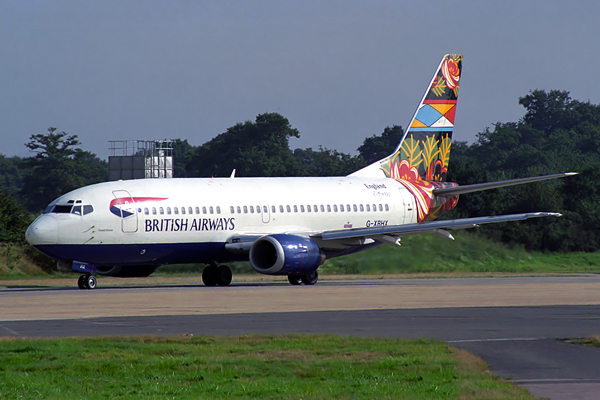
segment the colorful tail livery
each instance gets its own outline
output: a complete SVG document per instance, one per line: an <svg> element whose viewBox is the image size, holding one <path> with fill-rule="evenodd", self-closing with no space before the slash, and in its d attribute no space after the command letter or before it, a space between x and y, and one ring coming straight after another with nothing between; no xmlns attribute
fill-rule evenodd
<svg viewBox="0 0 600 400"><path fill-rule="evenodd" d="M458 196L435 197L432 192L437 188L455 187L455 184L445 184L447 174L462 65L463 56L454 54L443 57L400 143L393 154L351 175L356 176L380 175L397 180L405 186L416 198L418 222L433 220L441 214L454 208L458 201Z"/></svg>
<svg viewBox="0 0 600 400"><path fill-rule="evenodd" d="M124 277L147 276L162 264L206 263L201 279L209 286L227 286L231 281L231 270L225 263L245 261L258 273L270 275L287 275L289 283L312 285L318 281L317 270L326 260L365 250L386 243L399 245L402 236L429 233L452 239L451 230L471 228L478 225L560 215L555 213L541 212L433 221L442 214L456 206L460 194L569 176L570 173L461 186L446 181L463 59L461 55L445 55L439 65L400 143L392 154L346 177L258 178L209 178L145 179L102 183L74 190L56 199L27 230L26 239L38 249L58 261L59 270L80 272L79 287L89 289L96 287L95 274ZM83 212L79 204L86 204L87 211Z"/></svg>

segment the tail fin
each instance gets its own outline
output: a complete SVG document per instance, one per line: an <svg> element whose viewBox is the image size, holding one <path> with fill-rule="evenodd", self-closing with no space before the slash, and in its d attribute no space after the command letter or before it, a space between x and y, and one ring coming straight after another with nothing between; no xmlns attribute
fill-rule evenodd
<svg viewBox="0 0 600 400"><path fill-rule="evenodd" d="M387 177L406 180L419 180L439 182L445 182L449 158L462 64L463 56L454 54L444 56L414 115L412 120L401 141L393 154L362 169L353 173L349 176L376 177Z"/></svg>

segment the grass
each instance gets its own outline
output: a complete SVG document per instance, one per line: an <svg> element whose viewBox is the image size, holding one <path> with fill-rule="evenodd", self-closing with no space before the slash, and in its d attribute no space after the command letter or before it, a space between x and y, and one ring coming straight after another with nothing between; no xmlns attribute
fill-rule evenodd
<svg viewBox="0 0 600 400"><path fill-rule="evenodd" d="M554 253L530 252L518 247L511 248L507 246L468 232L453 233L457 241L451 241L431 234L403 237L401 248L389 245L384 245L362 252L347 256L327 260L319 269L320 275L379 275L383 274L462 273L600 273L600 253ZM156 274L200 274L205 265L173 265L159 267ZM231 266L234 274L254 273L249 263L239 263Z"/></svg>
<svg viewBox="0 0 600 400"><path fill-rule="evenodd" d="M600 272L600 253L554 253L528 252L521 248L512 248L468 232L453 233L457 241L452 241L433 235L408 236L402 239L402 248L386 245L344 257L328 260L320 269L323 273L342 274L380 274L403 273L452 273L457 272L546 273Z"/></svg>
<svg viewBox="0 0 600 400"><path fill-rule="evenodd" d="M600 348L600 336L598 335L593 335L592 337L586 338L571 339L567 341L569 342L584 345L586 346Z"/></svg>
<svg viewBox="0 0 600 400"><path fill-rule="evenodd" d="M347 256L328 260L319 269L320 275L361 275L414 274L492 273L546 274L551 273L600 273L600 252L592 253L554 253L530 252L518 247L511 248L503 244L492 241L470 232L461 231L454 233L457 241L452 241L430 234L403 237L401 248L389 245L383 245L373 249ZM45 276L56 278L63 278L71 275L58 273L48 274L38 268L29 259L21 247L0 245L0 279L14 279ZM160 266L154 276L178 276L200 275L205 266L204 264ZM229 264L235 276L246 274L257 275L248 263Z"/></svg>
<svg viewBox="0 0 600 400"><path fill-rule="evenodd" d="M330 335L300 335L278 336L251 335L238 337L195 337L163 338L157 337L23 340L17 339L0 340L0 398L34 398L57 399L82 398L137 398L276 399L397 399L534 399L526 391L488 373L482 359L439 341L342 337Z"/></svg>

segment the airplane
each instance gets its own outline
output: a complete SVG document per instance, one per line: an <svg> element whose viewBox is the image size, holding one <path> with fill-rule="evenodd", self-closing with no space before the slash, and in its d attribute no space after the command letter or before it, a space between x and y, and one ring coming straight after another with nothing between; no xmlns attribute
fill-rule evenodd
<svg viewBox="0 0 600 400"><path fill-rule="evenodd" d="M475 227L484 224L560 215L552 212L542 212L445 220L435 220L454 208L461 194L570 176L575 172L462 186L446 180L463 59L463 55L449 54L443 57L402 139L392 154L347 176L335 177L237 178L233 172L230 178L185 178L128 180L101 183L76 189L54 200L26 231L27 241L43 253L57 260L58 270L79 272L78 286L82 289L94 289L97 285L96 275L123 277L148 276L163 264L206 263L201 279L206 286L228 286L232 280L232 271L225 263L248 261L256 272L269 275L286 275L291 285L314 285L318 279L318 268L328 259L362 251L384 244L400 245L402 236L430 233L454 240L450 231Z"/></svg>

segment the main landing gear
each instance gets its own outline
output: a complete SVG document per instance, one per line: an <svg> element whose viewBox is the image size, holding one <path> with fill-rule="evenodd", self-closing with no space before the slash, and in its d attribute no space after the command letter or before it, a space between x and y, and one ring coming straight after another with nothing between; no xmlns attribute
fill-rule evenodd
<svg viewBox="0 0 600 400"><path fill-rule="evenodd" d="M306 285L314 285L318 280L318 275L317 271L315 271L311 273L306 275L288 275L288 280L290 284L295 285L299 285L303 283Z"/></svg>
<svg viewBox="0 0 600 400"><path fill-rule="evenodd" d="M223 265L219 266L213 265L208 265L203 271L202 276L202 280L206 286L227 286L231 283L232 279L232 273L229 267Z"/></svg>
<svg viewBox="0 0 600 400"><path fill-rule="evenodd" d="M78 279L78 287L81 289L95 289L97 286L97 280L95 276L96 275L86 274L85 275L81 275Z"/></svg>

